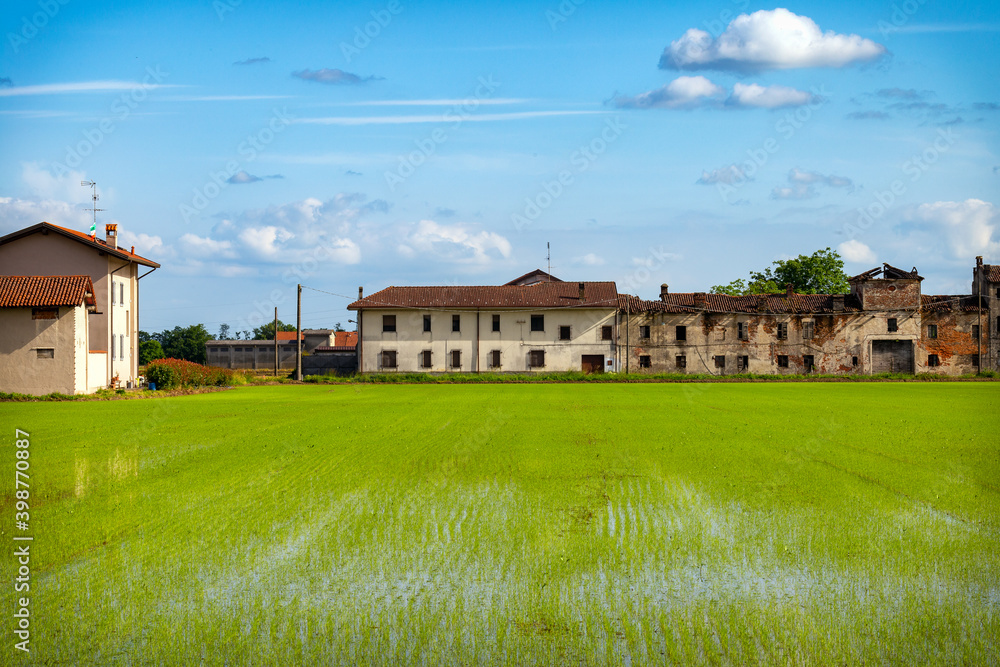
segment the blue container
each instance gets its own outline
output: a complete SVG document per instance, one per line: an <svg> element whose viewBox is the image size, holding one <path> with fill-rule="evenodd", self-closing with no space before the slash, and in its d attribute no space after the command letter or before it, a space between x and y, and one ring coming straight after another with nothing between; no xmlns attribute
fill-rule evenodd
<svg viewBox="0 0 1000 667"><path fill-rule="evenodd" d="M151 391L155 391L156 390L156 386L155 382L150 382L148 386Z"/></svg>

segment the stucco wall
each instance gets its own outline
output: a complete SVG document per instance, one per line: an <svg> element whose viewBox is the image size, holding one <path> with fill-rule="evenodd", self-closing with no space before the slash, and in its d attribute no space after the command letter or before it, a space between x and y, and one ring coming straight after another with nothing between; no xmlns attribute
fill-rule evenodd
<svg viewBox="0 0 1000 667"><path fill-rule="evenodd" d="M0 338L0 391L40 395L56 392L70 394L78 393L76 370L80 348L76 339L76 327L79 317L74 311L83 311L83 306L75 308L63 307L58 309L58 318L53 320L32 320L32 308L0 308L0 330L3 334ZM53 350L53 358L38 358L38 348Z"/></svg>
<svg viewBox="0 0 1000 667"><path fill-rule="evenodd" d="M541 309L530 311L483 310L478 313L474 310L366 310L361 313L362 372L466 372L487 371L516 372L535 371L542 372L582 370L582 355L600 355L606 360L615 358L614 340L602 341L602 327L615 325L615 315L612 309ZM383 349L397 352L397 368L388 370L379 366ZM533 350L545 350L545 367L529 368L529 353ZM396 315L396 332L383 332L383 315ZM531 331L531 314L544 315L544 331ZM501 365L499 369L490 368L489 357L493 349L501 352ZM433 364L428 368L421 367L421 352L431 350ZM461 350L461 366L453 369L451 355L452 350ZM570 326L570 340L560 340L560 326ZM492 332L493 314L500 315L500 332ZM452 330L452 315L460 315L461 331ZM424 314L431 316L431 332L423 332Z"/></svg>

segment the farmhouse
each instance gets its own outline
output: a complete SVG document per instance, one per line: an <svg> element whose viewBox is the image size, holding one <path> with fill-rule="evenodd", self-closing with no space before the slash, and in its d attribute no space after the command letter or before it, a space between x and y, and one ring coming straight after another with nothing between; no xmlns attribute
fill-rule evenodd
<svg viewBox="0 0 1000 667"><path fill-rule="evenodd" d="M68 393L90 392L112 385L133 386L138 373L138 325L139 281L161 265L118 246L117 224L107 224L105 239L45 222L0 237L0 275L22 279L5 281L11 291L12 303L38 303L43 305L9 306L14 310L4 312L4 332L13 331L14 320L30 316L33 324L27 327L17 324L18 338L5 335L0 352L0 391L30 393L61 391ZM23 367L25 353L30 357L33 350L40 364ZM47 300L66 301L70 295L72 303L41 303ZM74 368L72 381L66 377L66 368ZM90 281L85 288L80 281L84 278ZM37 281L44 277L59 281Z"/></svg>

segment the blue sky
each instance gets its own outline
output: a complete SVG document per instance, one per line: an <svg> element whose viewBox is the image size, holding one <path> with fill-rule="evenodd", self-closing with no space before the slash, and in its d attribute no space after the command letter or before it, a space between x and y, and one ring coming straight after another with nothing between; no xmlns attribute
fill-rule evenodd
<svg viewBox="0 0 1000 667"><path fill-rule="evenodd" d="M839 249L851 274L885 263L920 269L926 293L968 293L976 254L1000 264L1000 158L998 154L1000 6L993 3L869 2L770 4L726 0L714 3L602 3L594 0L532 3L265 3L246 0L155 3L5 2L0 63L0 234L42 221L89 230L87 179L96 181L104 209L98 223L118 222L123 242L164 265L143 282L141 328L152 331L194 323L248 330L274 312L293 322L295 283L344 296L306 291L304 326L348 325L347 299L391 285L501 283L544 264L550 242L553 274L568 280L615 280L620 289L653 299L664 282L674 291L703 291L781 259L827 247Z"/></svg>

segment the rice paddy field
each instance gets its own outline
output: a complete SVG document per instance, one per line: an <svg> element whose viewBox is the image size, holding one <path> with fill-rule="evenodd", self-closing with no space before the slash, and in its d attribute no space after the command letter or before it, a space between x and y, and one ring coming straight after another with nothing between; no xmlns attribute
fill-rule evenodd
<svg viewBox="0 0 1000 667"><path fill-rule="evenodd" d="M1000 635L1000 383L966 383L272 386L149 400L0 404L5 446L2 527L5 627L0 664L76 665L511 664L998 664ZM15 427L30 433L30 654L14 650L14 538Z"/></svg>

